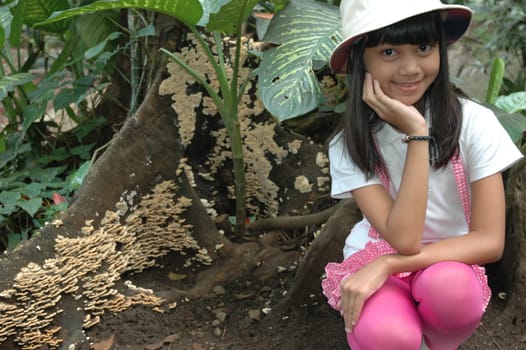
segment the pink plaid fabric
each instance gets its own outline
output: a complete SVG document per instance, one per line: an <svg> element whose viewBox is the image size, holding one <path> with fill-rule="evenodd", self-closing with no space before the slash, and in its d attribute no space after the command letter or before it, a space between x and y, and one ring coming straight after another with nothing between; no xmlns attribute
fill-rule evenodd
<svg viewBox="0 0 526 350"><path fill-rule="evenodd" d="M470 196L466 176L465 178L464 167L462 163L458 149L457 149L453 157L452 162L452 168L455 175L457 188L461 201L463 206L465 219L469 227L471 218L471 213Z"/></svg>
<svg viewBox="0 0 526 350"><path fill-rule="evenodd" d="M372 242L368 242L363 250L356 252L340 263L328 263L325 268L326 276L322 281L322 288L330 306L337 310L341 295L340 282L350 275L358 271L367 264L382 255L396 253L395 249L390 246L388 242L382 239L376 230L371 226L369 230L369 237L379 239L378 241ZM457 150L451 161L460 198L464 209L464 214L469 227L470 222L471 208L469 192L463 165ZM473 270L481 284L483 291L484 298L483 309L485 310L491 298L491 293L484 267L477 265L472 265ZM381 169L377 173L385 188L389 191L390 186L390 182L385 170ZM401 278L411 276L412 272L405 272L396 274Z"/></svg>

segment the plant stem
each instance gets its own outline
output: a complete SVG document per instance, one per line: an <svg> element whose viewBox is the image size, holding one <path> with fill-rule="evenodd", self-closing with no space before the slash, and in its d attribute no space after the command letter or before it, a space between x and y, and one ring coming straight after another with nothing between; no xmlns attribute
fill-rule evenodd
<svg viewBox="0 0 526 350"><path fill-rule="evenodd" d="M235 49L235 55L232 68L232 74L230 82L230 87L228 105L227 109L232 113L229 117L232 121L229 133L231 144L234 172L236 203L236 216L235 235L240 238L245 232L246 222L246 182L244 158L238 110L241 94L238 95L238 76L241 63L240 60L241 50L242 20L244 11L248 0L244 0L242 6L238 20Z"/></svg>

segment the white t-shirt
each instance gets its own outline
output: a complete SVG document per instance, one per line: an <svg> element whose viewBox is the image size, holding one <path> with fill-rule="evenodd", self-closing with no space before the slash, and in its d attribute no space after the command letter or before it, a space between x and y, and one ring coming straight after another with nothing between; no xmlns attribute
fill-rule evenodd
<svg viewBox="0 0 526 350"><path fill-rule="evenodd" d="M522 155L491 110L472 101L461 99L463 114L463 121L459 143L460 156L463 163L468 183L478 180L504 170L520 159ZM468 230L461 201L458 193L454 174L450 164L446 167L430 171L428 200L423 238L423 245L451 237L466 234ZM345 149L343 139L340 134L333 139L329 147L330 168L332 181L331 196L335 198L350 198L352 190L372 184L382 184L377 175L368 180L363 172L355 165ZM404 135L386 123L375 135L376 140L386 163L391 184L391 195L395 198L399 189L408 144L401 141ZM370 225L365 217L352 228L346 240L344 251L344 258L364 248L368 241L375 241L367 235Z"/></svg>

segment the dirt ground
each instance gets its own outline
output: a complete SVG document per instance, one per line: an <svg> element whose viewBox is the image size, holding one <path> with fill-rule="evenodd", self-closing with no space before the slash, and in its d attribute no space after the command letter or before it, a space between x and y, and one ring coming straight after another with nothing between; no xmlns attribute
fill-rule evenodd
<svg viewBox="0 0 526 350"><path fill-rule="evenodd" d="M322 293L312 296L312 302L284 313L276 322L270 322L266 312L272 311L287 290L294 276L294 270L285 270L274 275L271 279L261 282L248 275L237 281L221 286L215 286L209 296L196 300L180 300L174 308L162 313L147 307L136 307L118 314L107 314L102 317L102 321L87 332L94 350L124 349L137 350L155 350L160 349L183 350L243 349L260 350L325 350L348 350L341 319L326 303ZM504 302L496 298L491 303L483 323L469 341L460 350L477 350L484 349L513 350L526 349L526 336L522 334L515 334L517 327L511 326L515 319L511 319L509 324L496 323L493 319L504 309ZM139 286L159 291L188 287L189 281L182 280L175 281L168 277L175 272L169 268L169 261L165 268L151 269L139 275L126 277Z"/></svg>

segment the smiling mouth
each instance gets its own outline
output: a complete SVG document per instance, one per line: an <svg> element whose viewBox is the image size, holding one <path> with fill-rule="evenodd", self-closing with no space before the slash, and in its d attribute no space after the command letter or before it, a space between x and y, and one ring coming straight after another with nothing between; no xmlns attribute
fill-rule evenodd
<svg viewBox="0 0 526 350"><path fill-rule="evenodd" d="M399 82L395 82L395 85L400 89L404 91L411 91L416 89L419 85L421 81L416 81L418 82L403 83Z"/></svg>

